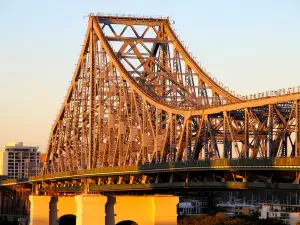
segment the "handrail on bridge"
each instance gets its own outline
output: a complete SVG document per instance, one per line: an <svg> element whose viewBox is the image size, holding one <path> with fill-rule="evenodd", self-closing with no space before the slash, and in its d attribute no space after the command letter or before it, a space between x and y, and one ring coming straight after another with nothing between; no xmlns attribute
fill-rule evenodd
<svg viewBox="0 0 300 225"><path fill-rule="evenodd" d="M276 157L272 158L236 158L230 159L226 158L222 159L209 159L194 161L172 162L150 164L136 165L130 166L108 167L101 167L97 168L63 172L59 172L51 174L44 174L37 176L33 176L29 178L29 182L30 181L49 179L63 178L77 176L90 176L102 174L111 174L132 173L143 172L161 170L187 169L200 168L227 168L233 167L234 168L251 168L256 167L260 168L281 167L285 168L292 167L300 167L300 157Z"/></svg>
<svg viewBox="0 0 300 225"><path fill-rule="evenodd" d="M249 100L260 99L270 97L275 97L292 94L299 93L300 93L300 86L296 87L284 88L281 89L270 91L261 92L253 94L251 94L244 96L239 97L243 100Z"/></svg>
<svg viewBox="0 0 300 225"><path fill-rule="evenodd" d="M28 183L29 178L21 178L17 179L8 179L0 180L0 185L4 185L17 184Z"/></svg>

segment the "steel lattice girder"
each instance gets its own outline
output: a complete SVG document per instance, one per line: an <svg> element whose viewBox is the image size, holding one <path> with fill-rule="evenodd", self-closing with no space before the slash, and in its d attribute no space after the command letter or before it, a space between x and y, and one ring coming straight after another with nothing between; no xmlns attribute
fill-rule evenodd
<svg viewBox="0 0 300 225"><path fill-rule="evenodd" d="M180 42L171 27L168 19L153 19L124 17L90 16L88 29L77 67L66 97L58 116L51 130L44 173L71 171L89 168L129 165L175 161L190 161L205 158L257 157L286 156L299 156L300 151L299 140L299 94L293 94L276 97L269 97L248 101L242 101L220 86L201 69Z"/></svg>

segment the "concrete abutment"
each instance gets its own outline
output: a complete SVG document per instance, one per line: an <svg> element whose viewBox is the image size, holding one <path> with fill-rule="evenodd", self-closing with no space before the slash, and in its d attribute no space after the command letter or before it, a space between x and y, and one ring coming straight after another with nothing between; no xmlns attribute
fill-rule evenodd
<svg viewBox="0 0 300 225"><path fill-rule="evenodd" d="M178 197L166 195L142 196L107 196L92 194L84 194L71 197L60 197L40 196L30 196L31 207L30 208L30 225L55 225L56 221L66 215L70 215L76 217L76 225L85 225L89 224L106 225L110 225L123 224L124 221L131 221L139 225L177 225L177 211Z"/></svg>

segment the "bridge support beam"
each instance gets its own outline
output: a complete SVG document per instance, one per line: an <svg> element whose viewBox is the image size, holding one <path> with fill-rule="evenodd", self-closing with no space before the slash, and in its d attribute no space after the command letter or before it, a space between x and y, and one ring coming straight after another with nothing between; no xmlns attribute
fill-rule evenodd
<svg viewBox="0 0 300 225"><path fill-rule="evenodd" d="M30 205L30 225L49 225L49 204L51 197L49 196L35 196L31 195L29 198L31 204Z"/></svg>
<svg viewBox="0 0 300 225"><path fill-rule="evenodd" d="M91 195L85 194L87 195L81 195L75 196L76 205L77 205L76 221L76 225L83 225L92 224L105 225L105 205L107 201L107 197L106 196L98 195Z"/></svg>

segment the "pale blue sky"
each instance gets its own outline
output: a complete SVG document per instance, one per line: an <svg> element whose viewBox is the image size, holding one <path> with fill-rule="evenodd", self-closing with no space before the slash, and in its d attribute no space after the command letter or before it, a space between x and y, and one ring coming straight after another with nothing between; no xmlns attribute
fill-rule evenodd
<svg viewBox="0 0 300 225"><path fill-rule="evenodd" d="M108 0L95 0L77 1L73 0L27 1L0 0L0 95L1 99L0 116L0 149L10 140L19 140L31 145L39 145L41 150L45 151L52 123L60 107L73 74L86 30L87 20L83 17L92 12L147 15L159 15L168 16L175 21L175 28L190 50L212 74L232 89L241 94L247 94L256 92L300 85L300 1L296 0L251 0L247 1L235 0L214 0L210 1L204 0L184 1L168 0L130 0L124 1Z"/></svg>

